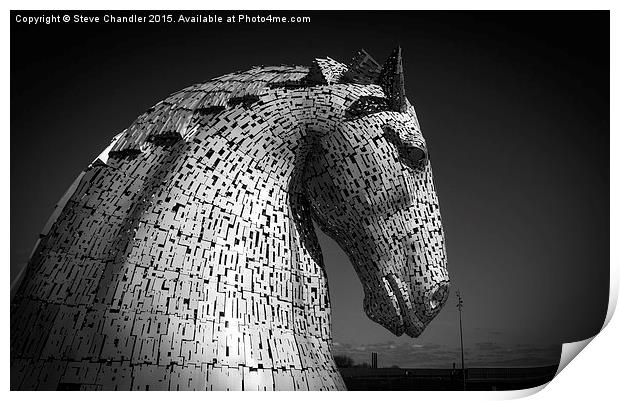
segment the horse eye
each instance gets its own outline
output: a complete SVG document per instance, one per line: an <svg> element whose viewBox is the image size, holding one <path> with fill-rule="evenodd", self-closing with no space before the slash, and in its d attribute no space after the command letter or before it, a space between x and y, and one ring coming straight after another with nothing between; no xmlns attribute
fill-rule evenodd
<svg viewBox="0 0 620 401"><path fill-rule="evenodd" d="M412 169L421 169L425 167L427 160L427 152L423 141L414 139L414 136L404 140L394 128L386 124L383 128L385 138L390 142L396 146L401 162Z"/></svg>
<svg viewBox="0 0 620 401"><path fill-rule="evenodd" d="M391 110L387 99L382 97L370 96L361 96L346 110L345 115L345 119L352 119L384 111L388 111Z"/></svg>
<svg viewBox="0 0 620 401"><path fill-rule="evenodd" d="M403 163L414 169L419 169L424 167L426 163L427 158L426 153L424 150L417 147L410 147L406 151L407 155L404 157L400 156L403 160Z"/></svg>

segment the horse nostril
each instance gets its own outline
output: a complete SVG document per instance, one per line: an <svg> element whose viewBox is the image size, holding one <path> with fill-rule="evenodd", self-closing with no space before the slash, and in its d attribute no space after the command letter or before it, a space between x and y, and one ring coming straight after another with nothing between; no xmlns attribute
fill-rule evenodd
<svg viewBox="0 0 620 401"><path fill-rule="evenodd" d="M430 298L430 303L429 301L431 312L435 312L443 306L447 299L448 295L449 285L444 282L439 285L434 291Z"/></svg>

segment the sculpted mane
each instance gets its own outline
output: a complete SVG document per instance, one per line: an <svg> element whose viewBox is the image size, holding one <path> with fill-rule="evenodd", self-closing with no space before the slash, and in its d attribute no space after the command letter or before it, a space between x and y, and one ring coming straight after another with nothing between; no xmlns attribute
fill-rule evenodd
<svg viewBox="0 0 620 401"><path fill-rule="evenodd" d="M137 118L127 129L123 131L111 150L112 154L119 152L121 156L130 155L136 151L148 141L172 141L180 139L190 139L194 133L189 128L196 119L205 118L238 105L250 105L258 96L277 84L291 82L298 82L308 75L309 68L301 66L273 66L269 67L254 67L247 71L228 74L213 79L204 83L193 85L172 94L168 97L155 105Z"/></svg>
<svg viewBox="0 0 620 401"><path fill-rule="evenodd" d="M243 72L236 72L218 77L204 83L193 85L174 93L152 107L139 117L125 130L118 136L118 140L110 150L112 154L122 156L135 154L145 142L173 141L180 139L188 140L195 133L188 129L196 118L207 117L237 105L249 106L268 90L275 88L299 89L308 86L315 86L339 83L346 83L366 85L371 84L379 77L380 65L362 49L356 55L351 62L349 67L330 58L314 60L310 67L302 66L257 66Z"/></svg>

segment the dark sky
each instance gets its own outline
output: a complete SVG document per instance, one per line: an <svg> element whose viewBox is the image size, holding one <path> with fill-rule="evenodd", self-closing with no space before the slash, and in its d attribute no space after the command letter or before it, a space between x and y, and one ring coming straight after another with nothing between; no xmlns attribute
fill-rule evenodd
<svg viewBox="0 0 620 401"><path fill-rule="evenodd" d="M447 306L419 338L395 337L363 314L361 285L344 253L325 234L320 236L328 272L333 308L333 330L336 352L352 355L357 362L369 361L371 350L379 351L379 365L422 366L449 366L458 360L458 312L455 307L455 290L460 288L464 299L464 332L467 362L470 366L519 366L558 363L561 344L595 335L602 324L607 308L609 273L609 12L358 12L324 13L296 11L270 14L310 16L313 21L303 24L76 24L27 25L14 23L16 14L41 16L41 12L11 12L11 279L18 273L54 206L76 176L108 144L113 135L123 130L143 111L176 90L233 71L249 69L252 65L309 64L313 58L329 56L345 63L361 47L383 62L397 42L402 46L408 99L415 105L430 151L445 229L452 290Z"/></svg>

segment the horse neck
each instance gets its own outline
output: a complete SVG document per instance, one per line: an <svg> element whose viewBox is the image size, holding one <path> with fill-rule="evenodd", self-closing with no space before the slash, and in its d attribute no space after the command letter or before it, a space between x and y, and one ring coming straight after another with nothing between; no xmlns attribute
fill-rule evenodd
<svg viewBox="0 0 620 401"><path fill-rule="evenodd" d="M98 365L113 361L134 370L131 387L141 389L141 382L163 381L168 376L171 389L189 382L185 373L202 377L193 383L236 387L255 379L277 389L309 388L314 389L344 388L330 353L330 313L326 278L299 180L309 145L307 131L296 110L286 106L283 113L238 113L236 120L230 113L214 119L211 126L197 125L195 135L172 146L148 142L139 158L112 157L105 163L97 163L79 176L71 196L71 208L63 212L46 235L30 263L28 276L16 295L16 313L12 314L12 358L31 366L34 357L38 362L28 374L43 378L42 371L52 372L49 385L56 389L58 361L71 349L71 358ZM87 241L74 233L91 232ZM172 365L176 376L169 376Z"/></svg>
<svg viewBox="0 0 620 401"><path fill-rule="evenodd" d="M256 330L262 338L277 338L292 343L280 350L283 355L297 353L294 357L303 359L302 366L315 365L318 360L328 364L331 335L330 309L327 282L323 267L320 251L305 202L300 181L306 156L311 148L311 139L299 115L293 110L286 121L262 118L263 122L237 138L232 131L212 137L208 146L217 154L221 148L227 152L213 173L218 179L218 186L212 188L217 210L210 224L228 225L224 240L220 234L215 236L211 259L217 261L217 267L210 270L210 279L225 284L224 317L231 318Z"/></svg>

